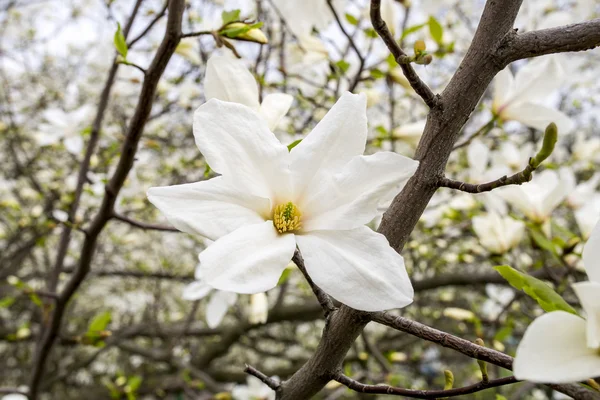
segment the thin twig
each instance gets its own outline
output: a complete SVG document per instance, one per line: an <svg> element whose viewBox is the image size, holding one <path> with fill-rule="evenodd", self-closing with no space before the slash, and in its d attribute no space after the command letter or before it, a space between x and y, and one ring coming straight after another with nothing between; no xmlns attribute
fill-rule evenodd
<svg viewBox="0 0 600 400"><path fill-rule="evenodd" d="M532 173L535 169L529 163L523 170L510 176L505 176L493 181L481 184L473 184L450 179L446 177L441 178L438 183L439 187L445 187L473 194L488 192L500 187L510 185L519 185L531 181L533 176Z"/></svg>
<svg viewBox="0 0 600 400"><path fill-rule="evenodd" d="M380 9L381 5L381 0L371 0L370 15L373 27L382 39L394 57L396 61L400 66L411 86L415 91L424 101L429 108L433 108L437 107L439 103L438 98L424 82L419 77L410 64L402 61L408 56L402 49L396 41L382 18Z"/></svg>
<svg viewBox="0 0 600 400"><path fill-rule="evenodd" d="M426 399L434 399L446 397L451 397L469 394L481 391L487 389L520 382L513 376L493 380L486 382L482 381L478 383L464 387L445 390L414 390L384 385L370 385L364 384L346 376L340 372L335 376L334 380L357 392L373 394L382 394L402 396L413 398Z"/></svg>
<svg viewBox="0 0 600 400"><path fill-rule="evenodd" d="M260 380L270 388L275 391L280 387L280 382L279 382L272 378L259 371L255 368L247 364L245 366L244 372L257 378Z"/></svg>
<svg viewBox="0 0 600 400"><path fill-rule="evenodd" d="M135 220L130 218L126 216L115 212L113 214L113 218L118 220L129 224L135 227L145 230L154 230L172 232L180 232L179 230L173 227L164 225L155 224L147 223Z"/></svg>
<svg viewBox="0 0 600 400"><path fill-rule="evenodd" d="M331 299L327 293L326 293L314 283L312 279L309 275L305 267L303 259L299 249L296 249L292 260L297 266L304 276L316 297L319 303L322 307L325 313L325 317L329 317L327 316L336 309Z"/></svg>

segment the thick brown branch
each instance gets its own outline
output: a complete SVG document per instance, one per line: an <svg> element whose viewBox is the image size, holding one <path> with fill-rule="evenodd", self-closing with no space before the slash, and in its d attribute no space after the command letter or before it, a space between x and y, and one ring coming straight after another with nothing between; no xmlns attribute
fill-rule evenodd
<svg viewBox="0 0 600 400"><path fill-rule="evenodd" d="M349 388L357 392L373 394L382 394L402 396L421 399L433 399L458 396L474 393L487 389L515 383L519 381L512 376L497 379L486 382L481 382L468 386L446 390L414 390L384 385L369 385L361 383L340 373L334 379Z"/></svg>
<svg viewBox="0 0 600 400"><path fill-rule="evenodd" d="M563 26L517 34L516 30L506 36L504 44L499 49L499 54L505 64L521 59L557 53L583 51L591 49L600 46L600 17L589 21Z"/></svg>
<svg viewBox="0 0 600 400"><path fill-rule="evenodd" d="M381 16L381 0L371 0L370 17L374 29L380 36L399 65L410 84L417 94L422 98L429 108L435 108L439 103L438 98L424 82L419 77L411 65L402 61L407 55L398 44L391 33Z"/></svg>

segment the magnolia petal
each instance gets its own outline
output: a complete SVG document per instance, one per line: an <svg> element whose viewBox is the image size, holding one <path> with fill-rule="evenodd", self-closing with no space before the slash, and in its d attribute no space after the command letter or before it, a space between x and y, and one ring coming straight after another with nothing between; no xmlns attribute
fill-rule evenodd
<svg viewBox="0 0 600 400"><path fill-rule="evenodd" d="M276 286L281 274L291 259L296 247L294 234L278 234L271 220L262 223L243 227L221 238L212 244L199 255L200 265L202 275L207 283L217 289L250 294L264 292Z"/></svg>
<svg viewBox="0 0 600 400"><path fill-rule="evenodd" d="M299 206L306 218L302 222L303 231L321 230L354 229L367 223L379 214L378 205L391 199L399 192L406 182L415 172L418 166L418 161L390 152L379 152L373 155L354 157L342 170L331 179L321 179L316 187L312 187L310 191Z"/></svg>
<svg viewBox="0 0 600 400"><path fill-rule="evenodd" d="M568 182L564 182L554 170L545 170L537 176L537 183L543 188L551 188L544 197L541 202L541 209L542 213L549 216L557 206L561 204L566 198L570 192L570 188Z"/></svg>
<svg viewBox="0 0 600 400"><path fill-rule="evenodd" d="M503 118L507 120L514 120L544 132L549 123L553 122L557 125L559 134L566 134L571 132L574 127L574 122L565 114L558 110L541 105L530 103L515 103L507 107L502 114Z"/></svg>
<svg viewBox="0 0 600 400"><path fill-rule="evenodd" d="M390 247L386 237L364 226L352 230L342 231L317 231L295 236L303 256L308 274L321 289L341 302L355 309L367 311L376 311L404 307L411 303L414 292L405 267L403 258Z"/></svg>
<svg viewBox="0 0 600 400"><path fill-rule="evenodd" d="M242 191L273 200L281 196L281 201L289 200L289 186L288 149L280 143L268 128L266 121L255 112L246 106L212 99L197 109L194 115L194 134L197 145L210 167Z"/></svg>
<svg viewBox="0 0 600 400"><path fill-rule="evenodd" d="M469 165L471 171L471 175L478 177L483 174L487 167L490 157L490 151L489 147L484 144L481 140L475 139L470 144L467 149L467 157Z"/></svg>
<svg viewBox="0 0 600 400"><path fill-rule="evenodd" d="M214 99L242 104L254 109L258 109L259 105L259 95L257 82L245 65L243 61L229 56L219 56L215 55L210 57L207 63L204 85L206 100Z"/></svg>
<svg viewBox="0 0 600 400"><path fill-rule="evenodd" d="M229 308L234 304L237 299L237 294L235 293L220 290L213 293L206 307L206 317L207 325L212 329L216 328L221 323Z"/></svg>
<svg viewBox="0 0 600 400"><path fill-rule="evenodd" d="M150 188L147 193L149 201L157 207L176 228L187 233L203 236L212 240L216 240L242 226L261 223L266 219L262 216L267 216L271 208L269 199L259 197L234 189L226 183L222 177L217 177L207 181L171 186Z"/></svg>
<svg viewBox="0 0 600 400"><path fill-rule="evenodd" d="M513 365L513 371L516 379L542 383L563 383L576 382L600 375L600 357L595 350L586 346L586 321L575 315L561 311L556 311L544 315L536 319L527 329L524 336L519 345Z"/></svg>
<svg viewBox="0 0 600 400"><path fill-rule="evenodd" d="M82 137L78 135L74 136L66 137L63 140L63 141L65 148L72 154L76 154L74 155L80 154L83 149L84 145L84 142Z"/></svg>
<svg viewBox="0 0 600 400"><path fill-rule="evenodd" d="M258 324L267 322L269 308L268 299L266 293L257 293L250 296L250 310L248 319L251 324Z"/></svg>
<svg viewBox="0 0 600 400"><path fill-rule="evenodd" d="M596 349L600 348L600 282L579 282L572 285L586 314L587 324L587 343L588 347Z"/></svg>
<svg viewBox="0 0 600 400"><path fill-rule="evenodd" d="M506 105L510 100L511 92L514 86L514 79L512 73L508 67L496 74L494 82L494 88L493 105L492 107L495 112L501 112L501 108Z"/></svg>
<svg viewBox="0 0 600 400"><path fill-rule="evenodd" d="M549 96L565 82L565 75L564 70L558 61L558 58L554 56L549 56L531 60L523 67L518 71L515 77L515 83L516 91L513 96L514 103L529 102L536 102L543 101Z"/></svg>
<svg viewBox="0 0 600 400"><path fill-rule="evenodd" d="M600 283L600 222L595 224L595 226L589 238L584 247L582 256L588 279L595 282Z"/></svg>
<svg viewBox="0 0 600 400"><path fill-rule="evenodd" d="M194 281L186 286L183 291L182 298L186 300L193 300L191 301L199 300L207 296L213 289L213 288L203 282L198 281Z"/></svg>
<svg viewBox="0 0 600 400"><path fill-rule="evenodd" d="M315 187L311 183L321 180L322 171L339 169L354 157L363 154L365 147L367 134L366 98L364 94L357 95L346 92L337 102L306 138L290 151L290 164L297 200L301 203L301 197L309 192L307 188Z"/></svg>
<svg viewBox="0 0 600 400"><path fill-rule="evenodd" d="M282 117L286 115L292 105L293 99L292 95L281 93L276 93L265 96L260 106L259 112L266 120L271 131L274 131Z"/></svg>

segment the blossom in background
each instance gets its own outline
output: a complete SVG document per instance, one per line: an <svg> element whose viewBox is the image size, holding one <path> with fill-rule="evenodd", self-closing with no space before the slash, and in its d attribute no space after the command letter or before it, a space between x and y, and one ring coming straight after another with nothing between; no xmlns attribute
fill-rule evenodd
<svg viewBox="0 0 600 400"><path fill-rule="evenodd" d="M39 130L35 136L39 145L44 146L56 144L62 139L65 148L72 154L79 154L82 150L84 144L82 134L83 129L91 125L92 107L87 105L73 111L67 112L57 108L44 111L43 116L45 122L41 125Z"/></svg>
<svg viewBox="0 0 600 400"><path fill-rule="evenodd" d="M482 305L481 310L482 315L491 320L496 319L505 309L508 304L514 299L515 295L514 291L512 288L499 285L488 284L484 287L488 298L487 298Z"/></svg>
<svg viewBox="0 0 600 400"><path fill-rule="evenodd" d="M473 219L473 228L479 239L482 246L494 254L503 254L519 244L524 234L525 224L521 221L519 221L507 216L503 217L493 211L489 213L481 216L475 216Z"/></svg>
<svg viewBox="0 0 600 400"><path fill-rule="evenodd" d="M426 123L425 119L410 123L401 125L393 130L392 135L394 139L397 139L407 143L414 147L416 147L418 144L424 131Z"/></svg>
<svg viewBox="0 0 600 400"><path fill-rule="evenodd" d="M199 268L197 268L195 275L196 280L185 287L183 293L183 299L194 301L200 300L210 295L210 298L206 308L206 317L207 325L211 328L216 328L222 321L227 312L237 301L237 293L219 290L215 290L204 282ZM252 324L258 324L267 322L269 307L266 293L257 293L250 296L250 300L248 321Z"/></svg>
<svg viewBox="0 0 600 400"><path fill-rule="evenodd" d="M550 216L556 207L566 198L569 193L570 188L568 184L560 178L558 173L553 170L545 170L540 173L534 173L532 181L519 185L515 185L503 187L496 190L497 194L515 208L524 214L533 221L539 223L544 223Z"/></svg>
<svg viewBox="0 0 600 400"><path fill-rule="evenodd" d="M600 223L595 228L583 251L583 261L589 281L576 283L572 285L587 316L587 320L563 311L550 312L536 319L527 329L517 349L513 367L514 374L517 379L543 383L564 383L581 381L600 375Z"/></svg>
<svg viewBox="0 0 600 400"><path fill-rule="evenodd" d="M226 56L213 56L208 60L204 85L206 100L214 99L242 104L258 112L267 122L270 130L274 130L281 119L288 111L293 101L293 96L282 93L275 93L265 96L260 104L257 82L241 60Z"/></svg>
<svg viewBox="0 0 600 400"><path fill-rule="evenodd" d="M257 378L253 376L247 376L247 385L236 385L233 389L231 393L234 400L275 400L277 394L270 388L263 383ZM278 379L278 377L274 376L273 379Z"/></svg>
<svg viewBox="0 0 600 400"><path fill-rule="evenodd" d="M566 115L560 111L542 104L554 91L560 87L565 80L565 72L555 57L547 57L533 60L517 71L514 77L512 73L508 67L498 73L495 79L492 111L500 119L504 121L514 120L533 128L544 131L548 124L552 122L556 123L558 130L561 134L569 133L574 127L573 121Z"/></svg>
<svg viewBox="0 0 600 400"><path fill-rule="evenodd" d="M333 21L334 17L326 1L318 0L273 0L273 4L282 16L287 26L296 37L300 37L310 35L312 29L323 30ZM334 7L342 9L345 2L344 0L334 0Z"/></svg>
<svg viewBox="0 0 600 400"><path fill-rule="evenodd" d="M198 109L194 116L194 133L197 144L211 168L222 175L206 181L174 186L149 188L148 198L179 230L216 240L199 255L201 274L206 283L214 288L241 293L259 293L274 288L298 246L303 255L308 273L316 284L339 301L359 310L373 311L406 306L412 302L413 290L401 256L391 248L385 237L364 226L379 214L378 205L383 201L391 199L416 170L419 162L391 152L382 152L363 157L367 135L366 96L345 93L307 137L290 151L277 140L259 114L244 105L212 99Z"/></svg>
<svg viewBox="0 0 600 400"><path fill-rule="evenodd" d="M600 194L595 194L588 202L579 208L574 211L575 219L580 231L582 238L587 239L590 235L593 229L596 224L600 219Z"/></svg>

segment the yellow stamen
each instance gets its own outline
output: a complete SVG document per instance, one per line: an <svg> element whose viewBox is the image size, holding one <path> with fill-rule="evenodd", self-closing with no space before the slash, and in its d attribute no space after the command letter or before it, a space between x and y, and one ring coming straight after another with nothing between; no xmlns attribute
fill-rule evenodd
<svg viewBox="0 0 600 400"><path fill-rule="evenodd" d="M302 214L298 209L296 205L290 202L284 204L280 204L275 207L273 213L273 224L279 233L291 232L299 230L301 227L301 218Z"/></svg>

